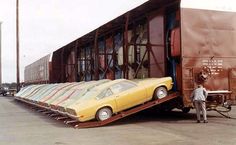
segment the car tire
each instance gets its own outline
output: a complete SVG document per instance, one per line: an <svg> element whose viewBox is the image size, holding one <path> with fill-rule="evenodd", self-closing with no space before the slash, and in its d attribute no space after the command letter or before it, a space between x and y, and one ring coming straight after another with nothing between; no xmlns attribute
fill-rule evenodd
<svg viewBox="0 0 236 145"><path fill-rule="evenodd" d="M156 90L154 91L154 95L153 98L156 99L161 99L167 96L168 94L167 89L164 87L160 87L156 88Z"/></svg>
<svg viewBox="0 0 236 145"><path fill-rule="evenodd" d="M183 109L182 107L182 112L185 113L189 113L191 109L190 107L184 107Z"/></svg>
<svg viewBox="0 0 236 145"><path fill-rule="evenodd" d="M112 117L112 110L110 108L106 107L99 109L96 114L96 119L99 121L103 121Z"/></svg>

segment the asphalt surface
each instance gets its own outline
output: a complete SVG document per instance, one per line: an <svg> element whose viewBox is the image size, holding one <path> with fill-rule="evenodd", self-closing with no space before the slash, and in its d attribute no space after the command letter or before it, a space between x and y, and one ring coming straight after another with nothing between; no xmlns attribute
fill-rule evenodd
<svg viewBox="0 0 236 145"><path fill-rule="evenodd" d="M167 113L161 113L151 110L142 112L128 117L104 127L80 129L75 129L71 126L65 125L62 121L58 121L34 110L16 101L11 97L0 97L0 145L105 145L103 144L110 145L236 145L236 119L227 119L215 112L208 112L208 117L209 123L196 123L194 109L187 114L185 114L179 111L174 111ZM236 118L236 107L233 107L232 111L228 114L232 117Z"/></svg>

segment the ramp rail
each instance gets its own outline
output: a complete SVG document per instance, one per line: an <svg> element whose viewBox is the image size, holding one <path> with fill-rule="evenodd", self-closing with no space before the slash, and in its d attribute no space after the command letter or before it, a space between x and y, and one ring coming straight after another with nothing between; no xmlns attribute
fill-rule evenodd
<svg viewBox="0 0 236 145"><path fill-rule="evenodd" d="M106 120L102 121L98 121L84 122L80 122L74 126L76 127L74 128L85 128L96 127L103 126L118 120L128 116L139 112L152 107L165 102L178 97L179 95L179 94L177 91L176 93L172 93L165 97L164 98L151 101L150 101L146 103L133 108L126 111L123 111L117 114Z"/></svg>

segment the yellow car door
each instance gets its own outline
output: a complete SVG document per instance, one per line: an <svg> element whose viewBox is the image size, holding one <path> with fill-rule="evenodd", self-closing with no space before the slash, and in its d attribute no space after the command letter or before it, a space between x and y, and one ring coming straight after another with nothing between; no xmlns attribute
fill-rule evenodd
<svg viewBox="0 0 236 145"><path fill-rule="evenodd" d="M145 87L140 87L133 83L132 82L124 81L125 82L120 82L111 86L111 89L115 96L116 100L117 112L127 109L142 103L146 102L147 98L146 94L146 90Z"/></svg>
<svg viewBox="0 0 236 145"><path fill-rule="evenodd" d="M117 107L115 99L115 95L113 93L110 88L104 90L95 98L97 98L97 102L96 105L97 103L97 108L101 108L105 106L107 106L111 107L114 112L117 112Z"/></svg>

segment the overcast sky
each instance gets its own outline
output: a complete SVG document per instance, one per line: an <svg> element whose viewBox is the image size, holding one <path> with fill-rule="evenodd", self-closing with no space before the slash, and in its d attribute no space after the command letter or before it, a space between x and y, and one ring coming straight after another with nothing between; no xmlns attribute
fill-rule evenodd
<svg viewBox="0 0 236 145"><path fill-rule="evenodd" d="M20 80L23 81L23 74L25 66L52 52L96 28L101 25L133 8L134 8L148 0L20 0L20 5L19 9L20 13L20 62L21 76ZM16 51L15 40L16 42L15 27L15 12L16 0L0 0L0 20L2 23L2 78L3 82L16 82L16 61L15 57Z"/></svg>

